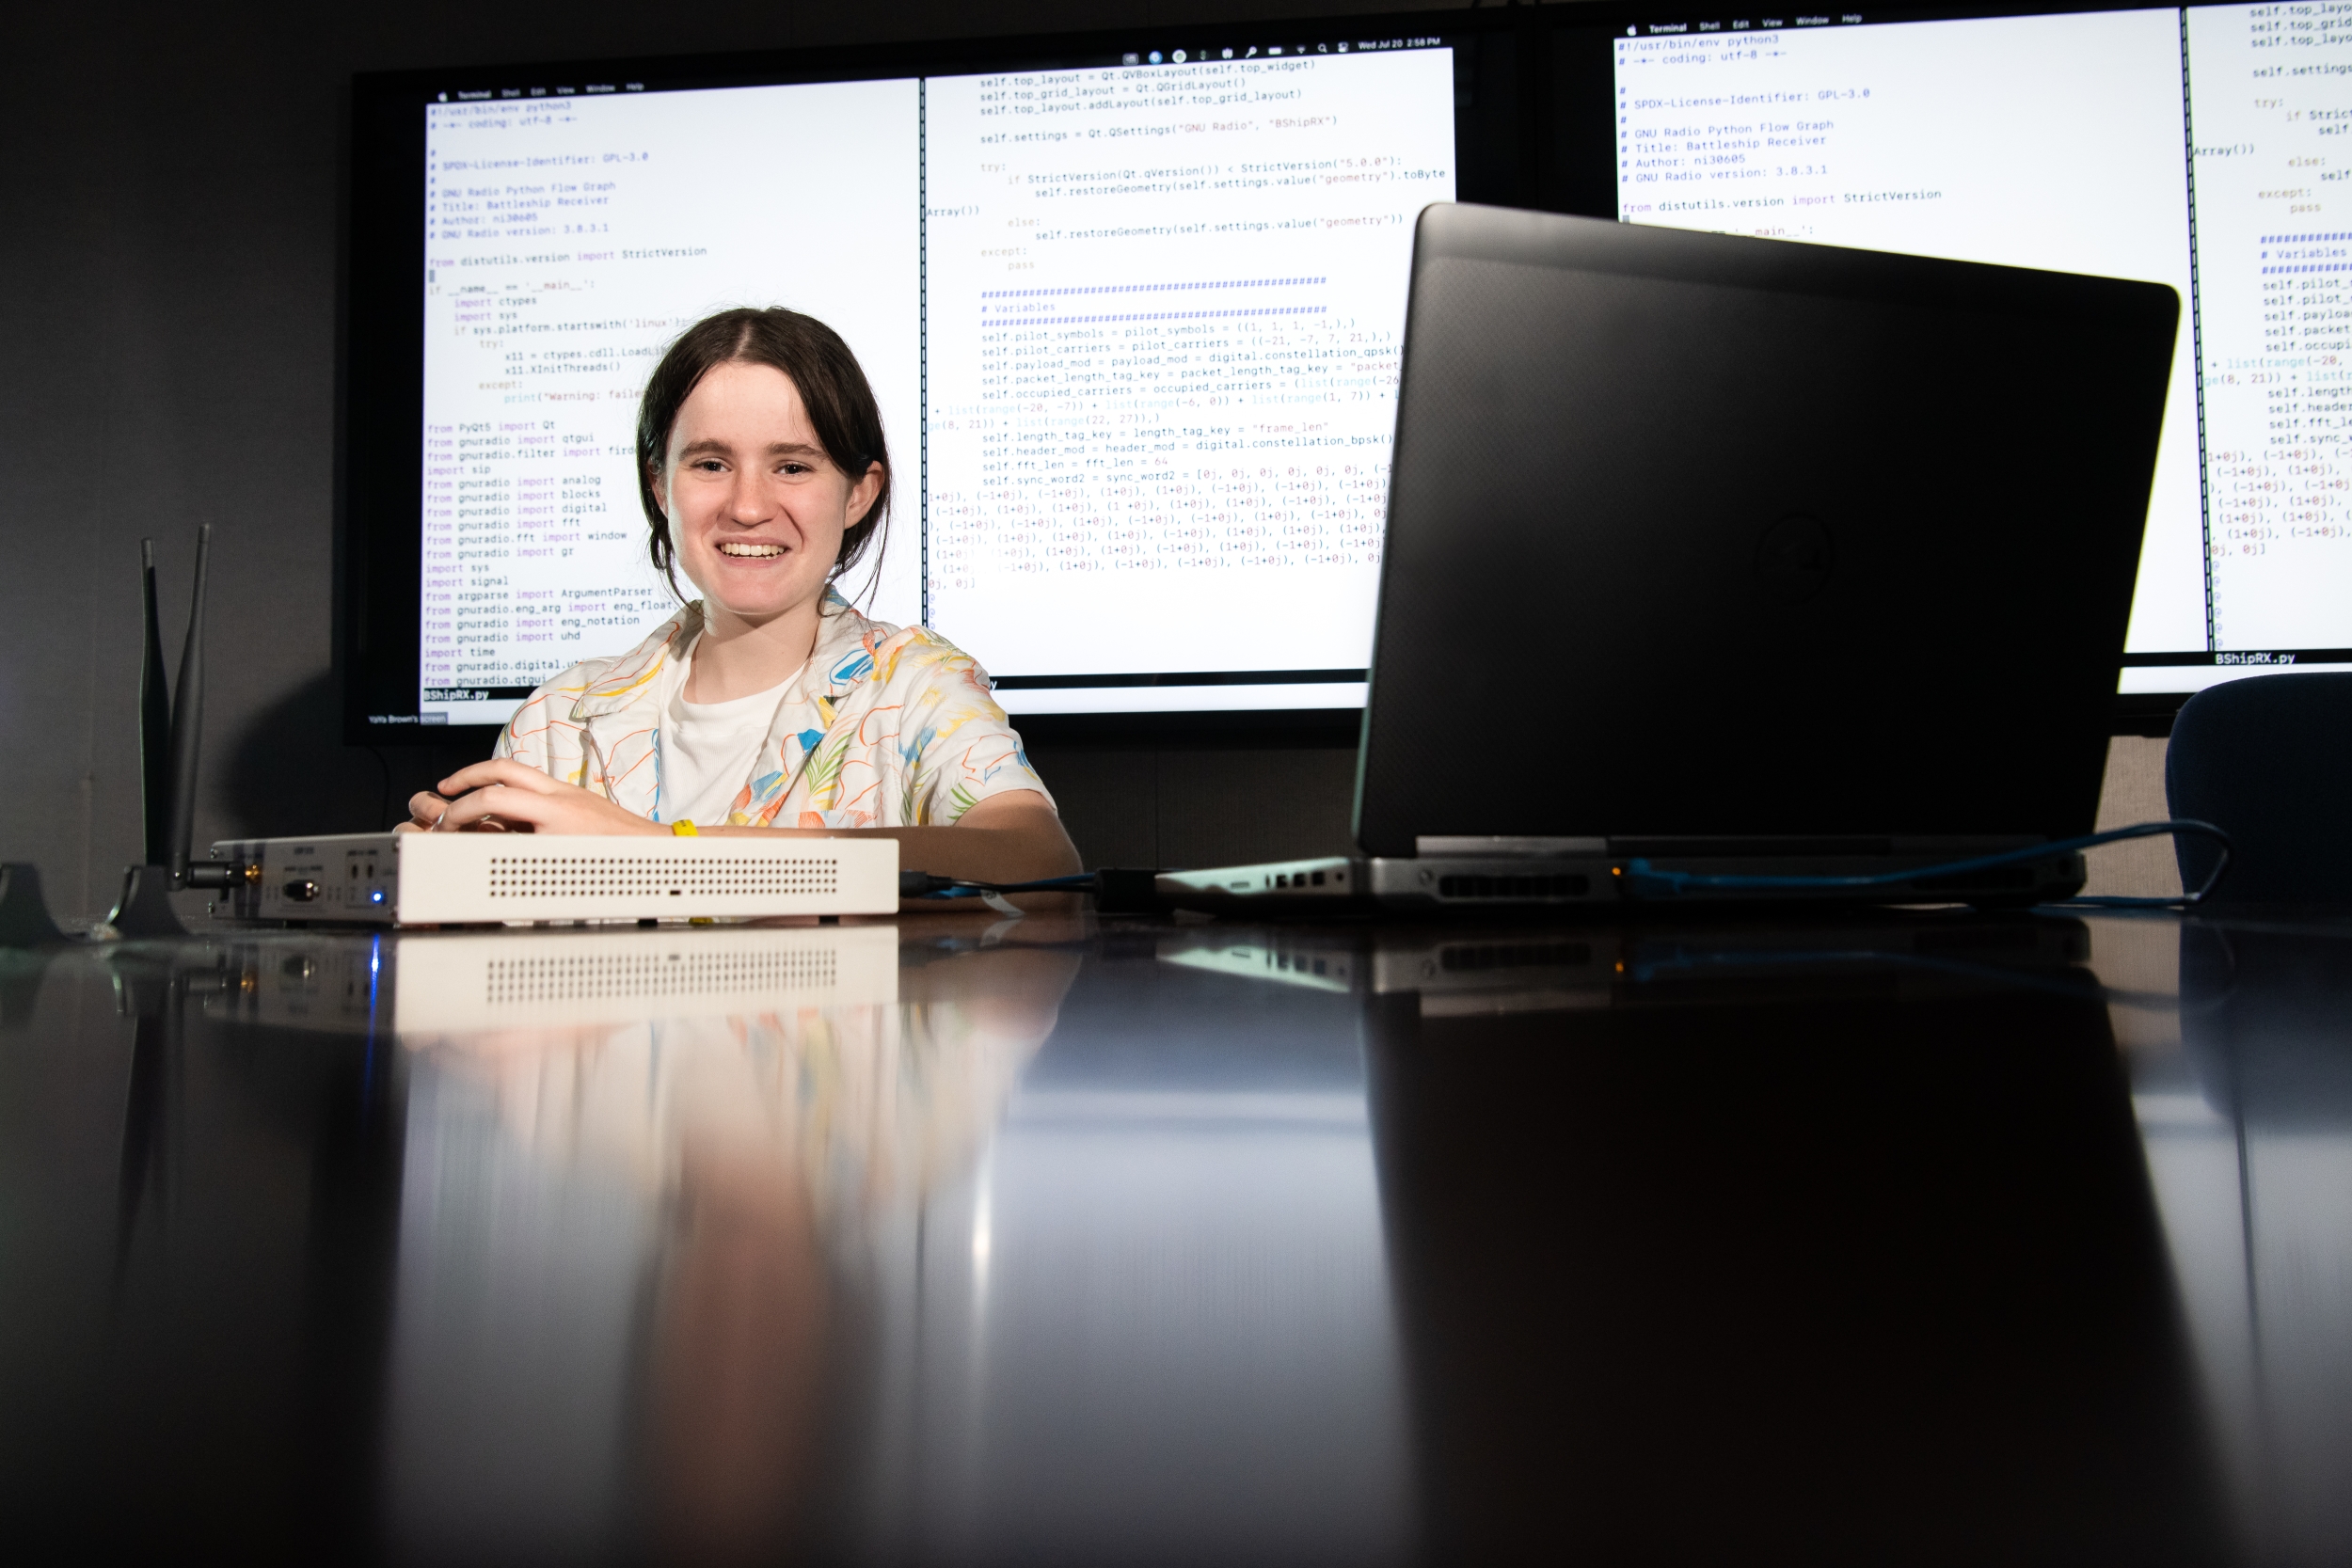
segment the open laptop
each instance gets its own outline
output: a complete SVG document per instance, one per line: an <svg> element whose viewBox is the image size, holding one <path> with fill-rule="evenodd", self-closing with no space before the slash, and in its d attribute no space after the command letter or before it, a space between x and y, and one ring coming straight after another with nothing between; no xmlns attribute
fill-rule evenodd
<svg viewBox="0 0 2352 1568"><path fill-rule="evenodd" d="M1629 858L1660 869L1776 876L1886 874L2080 835L2092 830L2175 339L2179 299L2167 286L1461 205L1435 205L1417 227L1379 603L1355 800L1356 856L1162 874L1160 897L1195 908L1583 906L1618 900ZM2033 902L2080 890L2080 855L1872 891L1874 901Z"/></svg>

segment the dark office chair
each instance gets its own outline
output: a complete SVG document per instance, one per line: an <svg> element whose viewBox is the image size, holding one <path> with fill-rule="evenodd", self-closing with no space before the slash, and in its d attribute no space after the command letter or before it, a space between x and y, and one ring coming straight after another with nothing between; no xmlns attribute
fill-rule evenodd
<svg viewBox="0 0 2352 1568"><path fill-rule="evenodd" d="M2232 835L2233 863L2210 902L2228 905L2334 906L2352 911L2352 673L2280 673L2224 682L2194 695L2177 716L2167 759L2167 791L2170 816L2214 822ZM2182 834L2173 840L2184 886L2194 890L2209 875L2218 850L2211 842Z"/></svg>

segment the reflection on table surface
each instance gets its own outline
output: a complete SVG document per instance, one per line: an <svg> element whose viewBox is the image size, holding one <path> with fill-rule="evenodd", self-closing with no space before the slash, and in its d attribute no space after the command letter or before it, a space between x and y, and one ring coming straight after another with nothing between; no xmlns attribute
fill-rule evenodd
<svg viewBox="0 0 2352 1568"><path fill-rule="evenodd" d="M1279 927L951 916L863 925L331 935L272 931L0 958L0 1529L62 1556L125 1546L313 1560L1395 1561L1581 1554L1594 1560L2022 1560L2331 1563L2352 1553L2352 927L1938 915L1569 927Z"/></svg>

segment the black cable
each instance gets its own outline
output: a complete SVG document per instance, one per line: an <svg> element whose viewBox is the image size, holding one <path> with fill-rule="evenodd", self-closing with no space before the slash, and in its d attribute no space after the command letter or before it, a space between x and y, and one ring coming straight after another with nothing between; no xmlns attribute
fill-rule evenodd
<svg viewBox="0 0 2352 1568"><path fill-rule="evenodd" d="M2192 833L2214 839L2221 851L2215 867L2197 890L2176 896L2087 895L2043 903L2042 908L2132 909L2196 908L2217 887L2232 863L2233 844L2225 831L2209 823L2189 818L2137 824L2098 833L1912 869L1868 875L1833 876L1719 874L1660 870L1642 858L1630 859L1614 870L1623 895L1634 902L1674 899L1687 893L1743 892L1747 893L1902 890L1917 897L1932 897L1947 891L1920 885L2137 838ZM1103 898L1113 877L1122 879L1121 894L1131 898L1137 890L1122 884L1153 873L1107 870L1016 882L997 882L944 877L914 869L899 873L900 897L946 899L1041 891L1089 892Z"/></svg>
<svg viewBox="0 0 2352 1568"><path fill-rule="evenodd" d="M904 898L934 897L939 898L975 897L986 895L1044 891L1098 891L1100 879L1097 873L1082 873L1057 878L1006 883L941 877L924 871L902 871L899 875L899 895Z"/></svg>

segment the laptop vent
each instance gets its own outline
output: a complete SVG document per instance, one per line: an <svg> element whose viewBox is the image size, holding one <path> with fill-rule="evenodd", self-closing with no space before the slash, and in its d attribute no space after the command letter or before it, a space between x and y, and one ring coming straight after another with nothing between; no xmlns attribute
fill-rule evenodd
<svg viewBox="0 0 2352 1568"><path fill-rule="evenodd" d="M1441 877L1438 885L1439 897L1449 899L1517 900L1584 897L1589 892L1589 879L1583 875L1568 874L1505 876L1456 874Z"/></svg>
<svg viewBox="0 0 2352 1568"><path fill-rule="evenodd" d="M770 856L663 859L617 855L548 856L493 856L488 865L490 897L518 900L658 896L773 896L792 895L831 895L837 891L838 862L830 858L782 861Z"/></svg>
<svg viewBox="0 0 2352 1568"><path fill-rule="evenodd" d="M1581 942L1519 942L1451 945L1439 948L1439 967L1446 972L1470 972L1517 968L1562 968L1589 966L1592 958L1591 945Z"/></svg>
<svg viewBox="0 0 2352 1568"><path fill-rule="evenodd" d="M836 954L831 947L734 952L621 953L495 960L486 965L485 1001L493 1006L595 999L617 999L751 993L831 987L836 982Z"/></svg>

